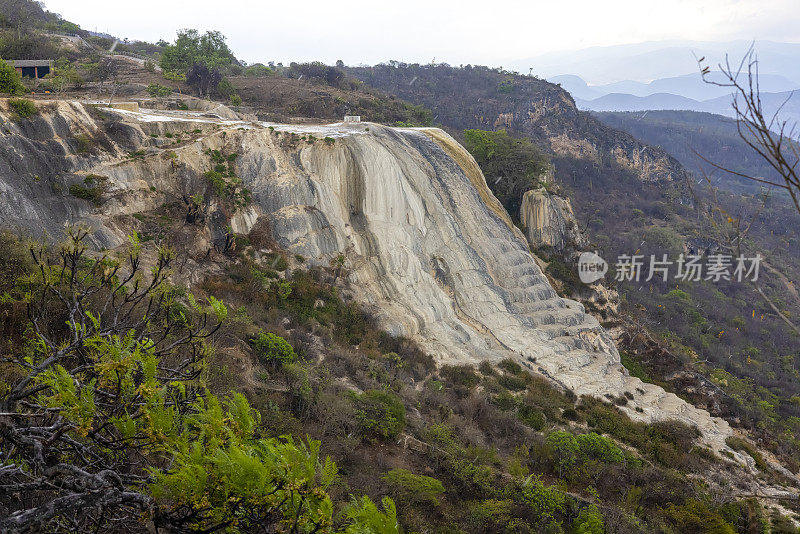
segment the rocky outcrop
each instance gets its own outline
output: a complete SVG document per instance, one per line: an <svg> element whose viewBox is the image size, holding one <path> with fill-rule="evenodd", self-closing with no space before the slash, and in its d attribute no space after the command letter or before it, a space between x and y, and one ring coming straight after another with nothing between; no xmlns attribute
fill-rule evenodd
<svg viewBox="0 0 800 534"><path fill-rule="evenodd" d="M527 238L532 248L550 247L560 251L568 247L582 247L586 245L585 239L578 229L570 200L550 193L545 188L534 190L529 190L523 196L521 203L519 216Z"/></svg>
<svg viewBox="0 0 800 534"><path fill-rule="evenodd" d="M576 302L558 297L538 267L523 236L489 190L479 168L464 148L439 129L394 129L369 123L320 126L288 126L214 118L188 113L103 111L105 119L79 105L61 102L31 123L15 123L3 115L5 134L0 141L0 223L55 235L65 222L84 221L92 226L98 246L112 247L125 238L120 216L137 214L180 199L205 195L209 240L218 239L221 232L245 232L264 221L281 247L321 265L344 254L350 294L370 310L387 331L411 337L442 363L474 363L512 358L580 395L633 398L623 407L636 420L678 419L698 426L713 449L724 449L730 426L657 387L627 375L608 333ZM234 207L212 196L202 173L209 170L208 149L236 155L235 171L252 195L251 203ZM70 195L67 185L89 175L103 176L106 189L98 206ZM72 141L79 135L90 136L106 148L81 154ZM159 133L182 131L181 143L166 142Z"/></svg>

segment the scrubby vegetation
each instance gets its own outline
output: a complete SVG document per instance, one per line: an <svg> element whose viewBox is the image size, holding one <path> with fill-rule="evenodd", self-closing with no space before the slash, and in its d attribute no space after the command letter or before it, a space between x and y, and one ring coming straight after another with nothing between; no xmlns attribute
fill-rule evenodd
<svg viewBox="0 0 800 534"><path fill-rule="evenodd" d="M360 487L375 501L388 494L396 500L399 520L406 531L499 532L573 531L577 532L698 531L697 524L716 524L730 532L756 528L765 516L753 501L714 502L703 485L692 481L685 474L720 469L721 459L697 444L697 430L674 421L650 425L632 422L612 401L579 398L556 389L545 378L533 376L517 362L506 360L497 365L433 367L432 361L409 342L382 334L358 308L344 303L330 284L335 278L335 268L288 269L284 278L250 259L250 248L236 249L243 264L231 264L226 275L203 283L204 293L222 296L235 308L239 323L235 329L269 328L282 334L298 354L295 362L284 366L267 365L252 404L262 406L263 422L273 432L310 433L339 464L343 487ZM260 242L255 233L247 241ZM278 318L289 315L289 325ZM215 377L227 384L232 378Z"/></svg>
<svg viewBox="0 0 800 534"><path fill-rule="evenodd" d="M18 98L13 98L8 100L8 106L15 116L21 119L26 119L38 114L38 108L34 102L26 99Z"/></svg>
<svg viewBox="0 0 800 534"><path fill-rule="evenodd" d="M252 194L248 189L241 186L241 179L236 176L236 171L235 164L238 154L224 154L217 150L207 149L206 154L210 160L212 168L203 174L206 180L207 180L211 190L215 196L228 202L236 209L246 206L252 201Z"/></svg>
<svg viewBox="0 0 800 534"><path fill-rule="evenodd" d="M549 158L526 138L513 138L505 130L489 131L470 129L464 132L464 145L478 162L495 195L512 217L518 217L522 197L526 191L539 187L542 181L546 181L546 175L550 169Z"/></svg>
<svg viewBox="0 0 800 534"><path fill-rule="evenodd" d="M66 243L58 249L34 248L24 261L19 243L5 237L2 263L4 326L11 334L4 346L2 397L4 416L2 450L0 529L7 531L85 529L115 531L123 524L133 530L142 518L169 530L220 530L243 532L266 528L276 532L362 532L375 523L383 526L373 532L398 532L393 502L383 500L384 513L365 497L343 504L336 516L328 490L337 477L337 467L329 458L321 461L319 441L263 436L259 415L240 392L221 398L206 390L203 367L209 352L206 342L228 317L227 307L211 296L203 303L167 282L172 253L162 248L148 278L141 273L140 243L134 236L125 261L108 256L89 257L84 241L88 233L71 229Z"/></svg>

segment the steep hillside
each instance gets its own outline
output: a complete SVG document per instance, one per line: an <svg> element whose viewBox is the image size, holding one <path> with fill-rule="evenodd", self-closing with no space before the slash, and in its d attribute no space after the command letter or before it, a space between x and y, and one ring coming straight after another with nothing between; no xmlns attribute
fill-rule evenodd
<svg viewBox="0 0 800 534"><path fill-rule="evenodd" d="M772 180L779 179L774 169L770 166L741 139L734 119L719 115L690 111L648 111L644 112L621 112L593 113L596 117L609 126L626 132L648 143L662 148L674 156L687 168L698 174L716 174L714 182L723 188L737 187L741 190L758 189L758 184L716 171L703 159L725 166L733 171Z"/></svg>
<svg viewBox="0 0 800 534"><path fill-rule="evenodd" d="M404 523L412 529L455 523L466 533L487 527L524 532L562 521L576 526L587 520L568 511L586 508L594 499L620 531L649 530L616 508L619 485L594 481L602 497L586 498L588 480L577 469L567 483L571 493L520 478L532 468L556 479L573 467L556 462L560 441L589 425L640 451L623 453L614 443L588 433L609 455L588 452L574 465L604 470L648 487L665 476L685 489L675 498L657 490L656 500L639 505L650 511L645 525L682 524L704 490L680 474L661 472L671 463L719 488L732 483L716 466L723 465L737 474L732 498L750 495L791 496L772 484L782 479L759 457L760 476L750 455L730 449L730 425L625 372L606 332L577 303L557 297L529 252L527 243L489 189L477 164L451 137L437 129L388 128L373 124L314 126L270 124L182 112L124 112L59 102L39 104L39 114L26 120L4 114L2 194L4 226L38 235L43 227L55 238L65 221L89 225L95 246L125 251L125 235L137 230L143 243L155 241L175 247L180 261L174 279L238 307L231 327L213 340L220 352L210 374L215 389L246 388L273 432L310 433L330 441L329 449L343 459L350 488L363 487L375 498L388 491L398 498ZM263 328L286 333L304 357L300 364L254 368L246 338L255 327L251 313ZM454 493L418 502L395 477L408 484L421 482L391 468L427 472L444 480ZM506 519L481 515L489 502L468 504L474 511L464 515L465 499L487 500L508 499ZM542 510L525 503L529 491L548 491L558 501ZM374 415L384 404L405 414L400 420ZM745 524L748 504L741 503L728 511ZM654 511L672 499L676 505L674 516ZM364 333L369 320L392 336ZM722 510L706 506L698 514L721 518ZM340 294L361 306L342 305ZM435 370L424 352L444 366ZM380 455L380 465L369 461L370 455Z"/></svg>
<svg viewBox="0 0 800 534"><path fill-rule="evenodd" d="M641 143L625 133L607 127L589 115L578 110L571 96L558 86L539 79L481 67L454 68L446 65L423 65L392 64L348 69L348 73L372 86L416 104L423 105L434 112L434 122L457 132L471 128L490 130L504 128L517 135L526 136L556 156L556 172L569 173L570 164L559 165L558 158L581 161L589 165L603 169L619 167L633 171L643 182L668 181L679 182L687 178L684 169L664 151Z"/></svg>

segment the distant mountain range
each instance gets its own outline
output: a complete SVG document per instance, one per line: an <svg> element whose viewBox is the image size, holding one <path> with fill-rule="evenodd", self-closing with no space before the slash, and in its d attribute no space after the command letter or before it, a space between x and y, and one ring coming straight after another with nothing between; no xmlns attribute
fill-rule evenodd
<svg viewBox="0 0 800 534"><path fill-rule="evenodd" d="M665 78L671 78L699 72L696 58L705 57L712 70L729 55L731 62L738 62L754 42L741 40L725 42L677 41L664 41L591 48L576 51L556 52L525 59L509 61L508 66L526 75L530 69L539 76L549 78L565 74L577 75L592 85L604 85L629 80L646 83ZM800 86L800 43L780 43L769 41L756 41L754 46L759 58L761 75L780 75Z"/></svg>
<svg viewBox="0 0 800 534"><path fill-rule="evenodd" d="M704 82L699 71L681 76L658 79L647 83L630 80L601 85L590 85L579 76L575 75L561 75L548 78L550 82L559 84L575 98L583 100L594 100L610 94L625 94L638 97L644 97L660 94L668 94L677 95L699 101L704 101L724 96L729 96L732 91L728 88L718 86ZM780 75L770 74L761 74L759 78L761 91L767 93L787 92L800 88L800 84ZM708 81L723 82L721 72L711 72L707 77Z"/></svg>
<svg viewBox="0 0 800 534"><path fill-rule="evenodd" d="M733 116L731 89L703 82L696 57L707 57L705 64L713 67L723 60L728 53L732 63L737 65L752 43L741 41L719 43L668 41L609 47L599 47L568 53L550 54L514 63L523 73L522 65L531 64L535 72L548 76L548 81L559 84L571 94L580 109L601 111L689 110ZM800 121L800 96L792 93L800 88L800 44L759 41L754 44L758 56L760 90L765 111L771 115L781 108L781 118L791 122ZM708 76L709 80L719 82L724 80L720 71L712 71Z"/></svg>
<svg viewBox="0 0 800 534"><path fill-rule="evenodd" d="M581 109L596 111L636 111L659 110L681 110L713 113L730 117L734 116L731 94L707 100L701 101L669 93L657 93L642 97L629 94L611 93L592 100L585 100L575 97L576 105ZM800 92L787 91L775 93L760 93L765 116L770 118L780 109L780 119L791 123L800 122Z"/></svg>

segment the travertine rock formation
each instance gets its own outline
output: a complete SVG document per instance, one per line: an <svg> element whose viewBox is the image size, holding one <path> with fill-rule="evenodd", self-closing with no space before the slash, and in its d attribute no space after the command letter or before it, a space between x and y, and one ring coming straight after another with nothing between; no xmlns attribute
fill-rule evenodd
<svg viewBox="0 0 800 534"><path fill-rule="evenodd" d="M551 247L557 250L562 250L568 247L583 247L586 243L577 226L570 200L562 197L551 194L543 189L529 190L523 196L520 208L520 219L527 238L532 248Z"/></svg>
<svg viewBox="0 0 800 534"><path fill-rule="evenodd" d="M674 395L628 375L609 336L579 303L558 297L530 254L526 240L488 189L479 168L470 155L448 135L437 129L394 129L372 124L313 126L285 126L210 118L188 113L103 111L103 121L80 105L61 102L32 122L14 123L5 115L0 145L0 223L57 235L64 222L83 221L92 225L98 246L114 247L125 238L118 217L152 210L165 203L208 192L202 173L210 168L206 148L237 154L236 173L254 196L251 204L232 211L212 199L206 209L209 241L221 238L227 226L242 234L266 219L278 244L314 263L326 264L343 253L353 297L373 311L388 331L413 337L442 363L467 363L511 357L581 395L612 396L633 395L624 408L634 419L653 420L672 418L698 425L708 443L719 451L731 430L727 423L691 406ZM90 174L106 177L102 203L98 207L69 195L69 188ZM99 149L81 154L75 141L81 135L97 140ZM185 132L184 141L176 144L151 137L168 132Z"/></svg>

